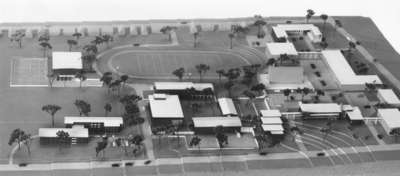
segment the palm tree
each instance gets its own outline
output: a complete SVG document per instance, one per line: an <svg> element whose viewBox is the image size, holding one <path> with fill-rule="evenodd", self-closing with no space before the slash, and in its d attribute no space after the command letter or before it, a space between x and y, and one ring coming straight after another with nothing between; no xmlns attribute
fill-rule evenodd
<svg viewBox="0 0 400 176"><path fill-rule="evenodd" d="M216 70L217 75L218 73L219 79L219 83L221 83L221 79L224 74L225 74L225 70L221 69L220 70Z"/></svg>
<svg viewBox="0 0 400 176"><path fill-rule="evenodd" d="M74 104L77 108L79 112L80 117L82 114L86 116L89 116L90 111L91 113L91 108L90 104L84 101L85 100L80 100L79 99L75 100Z"/></svg>
<svg viewBox="0 0 400 176"><path fill-rule="evenodd" d="M112 42L114 40L113 36L109 35L110 34L106 34L102 36L103 42L105 42L107 47L108 49L109 47L109 42Z"/></svg>
<svg viewBox="0 0 400 176"><path fill-rule="evenodd" d="M104 107L105 111L105 116L108 116L108 113L112 111L112 107L110 103L106 103Z"/></svg>
<svg viewBox="0 0 400 176"><path fill-rule="evenodd" d="M61 146L66 145L70 142L69 139L70 136L69 133L62 130L59 131L58 130L56 134L57 136L59 146L59 150L61 150Z"/></svg>
<svg viewBox="0 0 400 176"><path fill-rule="evenodd" d="M16 31L16 33L12 34L11 37L10 41L12 42L14 41L18 43L20 49L21 47L22 49L22 41L25 36L25 32L21 31Z"/></svg>
<svg viewBox="0 0 400 176"><path fill-rule="evenodd" d="M72 46L76 46L78 44L76 40L69 39L68 41L67 39L67 43L69 46L69 51L72 51Z"/></svg>
<svg viewBox="0 0 400 176"><path fill-rule="evenodd" d="M199 34L199 32L195 32L193 33L194 39L194 47L195 49L197 45L197 41Z"/></svg>
<svg viewBox="0 0 400 176"><path fill-rule="evenodd" d="M47 34L42 34L44 35L40 35L38 41L41 42L49 42L50 38L51 37Z"/></svg>
<svg viewBox="0 0 400 176"><path fill-rule="evenodd" d="M103 138L101 142L97 142L97 146L95 148L96 153L96 157L98 157L98 155L101 151L103 153L102 156L105 157L105 150L107 147L108 143L106 138Z"/></svg>
<svg viewBox="0 0 400 176"><path fill-rule="evenodd" d="M253 93L253 92L249 90L244 90L242 94L249 98L249 102L248 100L247 104L250 108L250 106L251 104L256 97L255 93Z"/></svg>
<svg viewBox="0 0 400 176"><path fill-rule="evenodd" d="M209 70L210 70L210 66L205 64L199 64L195 66L196 69L199 74L200 79L199 80L201 83L203 75Z"/></svg>
<svg viewBox="0 0 400 176"><path fill-rule="evenodd" d="M59 74L52 71L52 72L47 75L48 81L49 81L49 85L52 89L53 86L53 83L57 78L59 75Z"/></svg>
<svg viewBox="0 0 400 176"><path fill-rule="evenodd" d="M121 74L120 79L122 83L122 88L124 88L127 81L128 81L129 77L128 75L122 75Z"/></svg>
<svg viewBox="0 0 400 176"><path fill-rule="evenodd" d="M234 48L233 47L233 43L231 42L233 42L234 34L233 33L229 33L228 36L230 40L230 49Z"/></svg>
<svg viewBox="0 0 400 176"><path fill-rule="evenodd" d="M327 18L328 20L328 15L324 14L321 14L320 17L324 22L323 25L323 37L325 33L325 29Z"/></svg>
<svg viewBox="0 0 400 176"><path fill-rule="evenodd" d="M110 72L105 72L100 79L100 81L104 82L103 83L103 87L104 86L110 87L108 86L110 85L113 78L112 77L112 73ZM108 88L108 92L109 94L109 90Z"/></svg>
<svg viewBox="0 0 400 176"><path fill-rule="evenodd" d="M228 144L228 137L224 134L224 130L223 126L219 125L220 126L215 127L215 135L216 137L220 148L223 148L224 146L224 144Z"/></svg>
<svg viewBox="0 0 400 176"><path fill-rule="evenodd" d="M178 77L179 80L182 81L185 71L186 70L182 67L180 68L179 68L173 71L172 74Z"/></svg>
<svg viewBox="0 0 400 176"><path fill-rule="evenodd" d="M168 34L169 39L170 43L172 41L171 32L175 29L177 28L175 27L169 26L165 26L161 28L160 31L160 32L164 34Z"/></svg>
<svg viewBox="0 0 400 176"><path fill-rule="evenodd" d="M303 95L302 93L302 100L301 98L302 102L305 95L306 97L310 92L312 90L308 89L310 88L304 87L302 90Z"/></svg>
<svg viewBox="0 0 400 176"><path fill-rule="evenodd" d="M197 136L194 136L191 140L189 144L189 146L193 147L191 146L197 146L198 147L198 151L200 152L200 148L201 138Z"/></svg>
<svg viewBox="0 0 400 176"><path fill-rule="evenodd" d="M267 22L266 22L261 18L259 19L257 19L254 23L254 25L258 27L258 31L257 36L258 38L262 38L261 29L263 26L267 24Z"/></svg>
<svg viewBox="0 0 400 176"><path fill-rule="evenodd" d="M86 80L87 78L84 71L82 70L80 71L78 71L75 76L76 79L77 77L80 81L79 83L80 85L80 89L82 86L82 82Z"/></svg>
<svg viewBox="0 0 400 176"><path fill-rule="evenodd" d="M316 14L315 13L312 9L308 9L307 11L306 18L306 23L308 23L312 16Z"/></svg>
<svg viewBox="0 0 400 176"><path fill-rule="evenodd" d="M92 44L96 46L101 44L106 41L104 39L102 36L96 36L94 40L90 42L92 43Z"/></svg>
<svg viewBox="0 0 400 176"><path fill-rule="evenodd" d="M29 155L31 154L30 150L30 146L32 138L32 135L18 128L14 130L13 131L10 136L8 144L11 146L12 145L15 143L19 144L18 145L18 149L22 148L21 147L21 144L24 144L27 148L28 153Z"/></svg>
<svg viewBox="0 0 400 176"><path fill-rule="evenodd" d="M291 92L291 90L289 89L284 89L283 92L284 96L288 97L287 98L287 100L289 100L289 96Z"/></svg>
<svg viewBox="0 0 400 176"><path fill-rule="evenodd" d="M277 61L273 58L272 58L268 59L268 60L266 64L266 66L273 66L276 62Z"/></svg>
<svg viewBox="0 0 400 176"><path fill-rule="evenodd" d="M49 50L53 48L52 47L50 43L43 41L45 42L42 42L39 44L42 48L43 50L43 54L45 58L47 53L48 48Z"/></svg>
<svg viewBox="0 0 400 176"><path fill-rule="evenodd" d="M50 114L52 119L52 127L54 127L54 117L56 113L57 112L62 109L61 108L61 107L57 105L51 104L47 104L49 105L46 105L42 107L42 111L44 111Z"/></svg>
<svg viewBox="0 0 400 176"><path fill-rule="evenodd" d="M75 37L77 42L78 42L80 38L82 35L82 33L76 32L75 33L71 35L74 37Z"/></svg>

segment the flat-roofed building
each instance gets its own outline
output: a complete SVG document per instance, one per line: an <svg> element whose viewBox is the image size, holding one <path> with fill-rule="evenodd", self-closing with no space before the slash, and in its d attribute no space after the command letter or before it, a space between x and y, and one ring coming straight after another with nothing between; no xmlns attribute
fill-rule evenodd
<svg viewBox="0 0 400 176"><path fill-rule="evenodd" d="M214 99L214 88L212 83L203 83L183 82L155 82L154 85L154 92L157 93L162 93L174 95L178 95L180 99L192 99L196 97L200 97L203 99Z"/></svg>
<svg viewBox="0 0 400 176"><path fill-rule="evenodd" d="M214 133L217 126L223 126L224 130L227 132L240 132L241 130L242 124L240 118L236 116L232 116L234 117L194 117L192 118L196 134L197 133Z"/></svg>
<svg viewBox="0 0 400 176"><path fill-rule="evenodd" d="M219 106L222 112L222 115L226 115L231 116L231 115L233 116L238 115L237 111L232 99L230 98L219 98L218 100Z"/></svg>
<svg viewBox="0 0 400 176"><path fill-rule="evenodd" d="M399 134L400 130L400 112L398 109L394 108L389 108L391 109L378 109L378 117L380 117L381 118L380 123L384 129L389 135L398 134Z"/></svg>
<svg viewBox="0 0 400 176"><path fill-rule="evenodd" d="M53 73L57 74L59 79L67 81L67 80L71 80L75 78L76 73L77 73L83 69L82 54L81 52L53 52L52 55L52 69Z"/></svg>
<svg viewBox="0 0 400 176"><path fill-rule="evenodd" d="M312 42L321 42L322 38L322 34L317 26L316 26L312 24L279 24L277 25L272 27L275 37L280 38L286 38L286 40L289 36L288 34L292 33L299 34L303 34L304 32L308 33L306 35L309 37Z"/></svg>
<svg viewBox="0 0 400 176"><path fill-rule="evenodd" d="M64 118L64 123L66 127L67 128L71 128L76 125L82 125L89 130L89 134L93 134L118 133L122 130L123 126L123 118L121 117L85 117L67 116L65 117Z"/></svg>
<svg viewBox="0 0 400 176"><path fill-rule="evenodd" d="M263 124L262 127L265 132L270 132L276 134L283 134L284 130L283 126L280 124L275 124L277 125L271 124Z"/></svg>
<svg viewBox="0 0 400 176"><path fill-rule="evenodd" d="M362 123L364 120L364 118L359 108L360 107L355 106L354 108L353 106L351 110L347 110L345 111L346 113L346 117L351 121L349 122L353 124L356 123Z"/></svg>
<svg viewBox="0 0 400 176"><path fill-rule="evenodd" d="M156 91L169 90L184 90L193 88L196 90L202 90L207 88L211 88L213 90L214 88L212 83L202 83L184 82L155 82L154 84L154 88Z"/></svg>
<svg viewBox="0 0 400 176"><path fill-rule="evenodd" d="M310 117L305 117L308 118L330 118L334 117L337 118L342 111L340 105L333 103L325 103L309 104L305 104L301 102L299 102L299 105L301 112L305 113Z"/></svg>
<svg viewBox="0 0 400 176"><path fill-rule="evenodd" d="M282 125L283 123L282 119L279 117L261 117L261 120L263 124L268 125Z"/></svg>
<svg viewBox="0 0 400 176"><path fill-rule="evenodd" d="M282 115L280 111L281 110L275 109L271 109L269 110L260 110L260 113L262 117L281 117Z"/></svg>
<svg viewBox="0 0 400 176"><path fill-rule="evenodd" d="M294 90L298 88L302 88L306 87L310 89L314 89L311 83L304 75L304 68L299 66L288 66L272 67L272 66L268 68L268 73L263 73L258 76L258 78L259 82L265 85L268 90L276 90L281 91L279 90L289 89Z"/></svg>
<svg viewBox="0 0 400 176"><path fill-rule="evenodd" d="M324 61L328 66L342 89L347 90L363 90L365 89L365 85L366 83L373 84L382 84L382 82L378 76L376 75L356 75L351 67L343 55L340 51L341 50L323 50L322 53L322 57Z"/></svg>
<svg viewBox="0 0 400 176"><path fill-rule="evenodd" d="M184 116L181 104L178 95L158 94L152 94L154 95L149 95L148 100L149 98L149 105L152 118L152 121L156 123L158 122L162 123L167 122L179 123L183 121L184 117Z"/></svg>
<svg viewBox="0 0 400 176"><path fill-rule="evenodd" d="M386 103L390 105L399 106L400 106L400 101L396 94L394 93L392 89L378 89L378 93L377 94L379 99L382 103Z"/></svg>
<svg viewBox="0 0 400 176"><path fill-rule="evenodd" d="M292 43L288 42L283 42L285 43L266 43L266 55L272 57L278 57L283 54L287 54L289 57L292 56L297 56L298 54L298 53L295 47Z"/></svg>
<svg viewBox="0 0 400 176"><path fill-rule="evenodd" d="M56 144L58 143L58 139L57 132L60 131L68 132L69 136L68 142L72 144L79 143L87 143L89 140L89 133L88 129L78 125L71 128L39 128L38 133L38 135L40 139L40 143L43 144Z"/></svg>

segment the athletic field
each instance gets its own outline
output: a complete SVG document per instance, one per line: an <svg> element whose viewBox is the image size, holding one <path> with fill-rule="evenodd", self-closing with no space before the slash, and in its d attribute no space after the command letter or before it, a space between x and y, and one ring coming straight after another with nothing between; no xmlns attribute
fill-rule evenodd
<svg viewBox="0 0 400 176"><path fill-rule="evenodd" d="M126 74L139 77L155 77L153 78L162 77L173 77L172 72L176 69L182 67L186 69L186 73L192 73L193 78L198 76L195 66L199 64L206 64L210 66L210 70L206 73L206 77L218 77L215 70L233 68L242 66L252 64L249 60L235 53L219 51L186 51L179 50L175 51L169 50L159 50L155 51L141 50L142 51L134 50L124 50L119 52L118 52L111 56L108 61L108 65L110 69L121 74Z"/></svg>

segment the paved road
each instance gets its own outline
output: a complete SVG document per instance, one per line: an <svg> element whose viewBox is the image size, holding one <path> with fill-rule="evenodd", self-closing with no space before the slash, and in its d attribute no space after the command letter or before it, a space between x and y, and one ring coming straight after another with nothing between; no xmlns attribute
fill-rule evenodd
<svg viewBox="0 0 400 176"><path fill-rule="evenodd" d="M276 169L276 167L286 162L273 163L261 161L261 162L252 163L251 170L244 170L241 164L237 164L231 165L223 170L221 169L220 165L213 163L206 165L191 166L185 167L185 175L191 176L200 175L232 175L230 176L243 175L253 176L264 175L267 173L272 176L279 176L283 175L288 176L302 175L313 176L318 176L323 175L327 176L336 175L352 175L375 176L385 175L386 176L399 175L398 171L400 166L400 162L394 161L386 161L346 165L341 165L326 167L328 166L316 167L312 169L308 168L298 168ZM12 176L14 175L23 176L90 176L88 175L97 176L104 176L143 175L182 175L181 168L177 168L176 166L165 166L159 170L153 166L147 167L129 167L124 169L118 168L107 169L101 168L90 170L68 170L46 171L33 171L3 172L0 175ZM297 165L297 167L304 167L301 165Z"/></svg>

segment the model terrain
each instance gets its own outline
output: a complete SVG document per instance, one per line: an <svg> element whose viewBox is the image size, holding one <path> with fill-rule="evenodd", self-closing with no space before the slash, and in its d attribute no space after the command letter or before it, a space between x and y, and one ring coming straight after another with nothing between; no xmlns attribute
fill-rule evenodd
<svg viewBox="0 0 400 176"><path fill-rule="evenodd" d="M48 175L110 175L216 173L227 171L239 172L260 169L340 167L347 165L361 166L385 160L399 160L400 102L398 96L400 89L399 57L369 18L359 17L331 17L324 14L318 15L309 10L305 17L263 17L258 15L247 18L93 22L0 23L0 98L0 138L0 171L9 174L20 172ZM339 174L347 174L346 169L337 170Z"/></svg>

